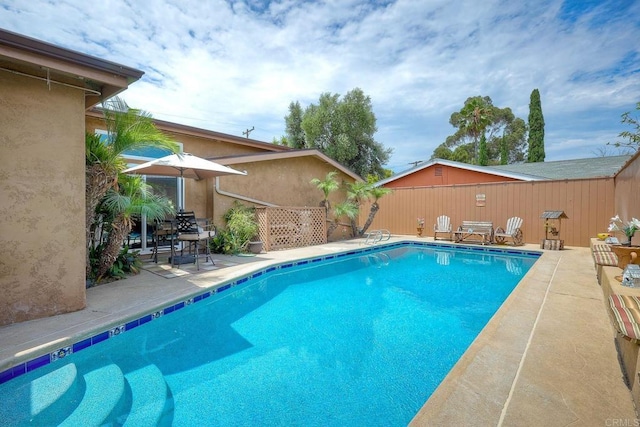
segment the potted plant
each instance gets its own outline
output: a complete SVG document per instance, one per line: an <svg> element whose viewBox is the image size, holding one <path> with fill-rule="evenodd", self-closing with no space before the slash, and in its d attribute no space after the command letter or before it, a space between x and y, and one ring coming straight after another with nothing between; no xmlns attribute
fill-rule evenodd
<svg viewBox="0 0 640 427"><path fill-rule="evenodd" d="M417 227L418 237L422 237L422 233L425 225L425 221L424 218L417 218Z"/></svg>
<svg viewBox="0 0 640 427"><path fill-rule="evenodd" d="M630 221L624 222L620 219L619 215L612 218L608 229L609 232L619 231L624 233L628 240L622 245L628 246L632 245L631 241L636 231L640 230L640 220L634 218Z"/></svg>
<svg viewBox="0 0 640 427"><path fill-rule="evenodd" d="M254 254L258 254L262 252L263 248L263 243L259 238L259 236L254 236L254 238L253 238L248 242L247 247L249 251L250 252Z"/></svg>

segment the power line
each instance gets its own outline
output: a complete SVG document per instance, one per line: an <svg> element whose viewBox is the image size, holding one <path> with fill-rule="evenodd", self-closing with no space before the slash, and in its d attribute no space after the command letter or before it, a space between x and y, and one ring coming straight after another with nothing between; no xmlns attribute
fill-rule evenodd
<svg viewBox="0 0 640 427"><path fill-rule="evenodd" d="M422 160L418 161L410 162L407 164L413 165L415 167L419 164L423 162Z"/></svg>

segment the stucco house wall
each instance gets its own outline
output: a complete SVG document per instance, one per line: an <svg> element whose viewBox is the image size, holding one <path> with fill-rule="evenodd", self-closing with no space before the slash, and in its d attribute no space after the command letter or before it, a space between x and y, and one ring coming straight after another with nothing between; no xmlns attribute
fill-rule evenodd
<svg viewBox="0 0 640 427"><path fill-rule="evenodd" d="M0 29L0 296L0 325L7 324L79 310L85 307L85 137L85 110L99 102L114 95L142 76L141 71L85 55Z"/></svg>
<svg viewBox="0 0 640 427"><path fill-rule="evenodd" d="M85 230L77 224L84 224L84 113L84 92L60 86L47 87L45 83L22 76L0 72L0 199L2 203L0 209L0 294L0 325L82 309L85 305Z"/></svg>
<svg viewBox="0 0 640 427"><path fill-rule="evenodd" d="M212 217L216 225L223 226L222 216L232 205L235 199L247 205L259 206L259 203L252 203L242 199L231 197L220 193L231 193L277 206L317 207L324 198L323 193L314 185L309 182L315 178L324 179L327 174L332 171L337 171L336 180L342 184L355 182L354 178L341 171L336 170L334 166L313 155L303 156L304 157L275 159L246 163L242 163L240 159L236 159L232 162L221 160L224 164L239 170L247 171L247 176L236 176L220 177L218 183L218 189L213 189ZM342 202L346 197L346 192L343 185L341 189L331 194L329 199L332 205Z"/></svg>

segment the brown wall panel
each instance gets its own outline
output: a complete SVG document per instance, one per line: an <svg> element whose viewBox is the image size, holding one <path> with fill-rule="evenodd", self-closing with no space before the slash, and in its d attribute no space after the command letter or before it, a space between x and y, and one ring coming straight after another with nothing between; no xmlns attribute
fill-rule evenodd
<svg viewBox="0 0 640 427"><path fill-rule="evenodd" d="M510 182L394 189L393 193L379 200L380 209L370 229L387 229L396 234L416 235L416 217L425 217L425 234L431 236L436 217L443 214L450 215L454 229L464 220L492 221L495 227L505 227L507 219L512 216L520 216L524 220L522 229L526 243L539 243L544 236L543 222L540 218L543 211L550 210L564 210L569 219L562 221L560 237L565 241L565 246L588 246L590 238L607 229L610 217L615 214L614 179L610 178L528 182ZM476 194L486 194L486 205L482 207L476 206ZM364 205L361 214L362 224L369 210L369 205ZM630 185L625 185L633 191L639 191ZM628 199L637 200L637 195ZM634 212L640 212L637 208Z"/></svg>

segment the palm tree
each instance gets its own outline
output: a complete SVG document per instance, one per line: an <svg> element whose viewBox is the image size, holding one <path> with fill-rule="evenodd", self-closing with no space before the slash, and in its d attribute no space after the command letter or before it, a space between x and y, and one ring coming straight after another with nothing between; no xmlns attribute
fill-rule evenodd
<svg viewBox="0 0 640 427"><path fill-rule="evenodd" d="M330 193L338 189L339 185L335 178L337 175L337 171L332 171L326 174L325 180L322 180L315 178L310 181L311 184L315 186L324 193L324 198L320 205L320 206L324 206L328 217L329 212L331 209L330 203L328 199Z"/></svg>
<svg viewBox="0 0 640 427"><path fill-rule="evenodd" d="M175 209L169 199L154 193L151 187L145 183L142 176L131 176L120 174L117 189L111 188L101 202L100 207L108 213L111 219L107 241L101 249L95 272L95 278L99 281L109 270L114 263L120 251L122 243L131 231L137 220L144 216L150 221L159 220L171 215L175 215Z"/></svg>
<svg viewBox="0 0 640 427"><path fill-rule="evenodd" d="M369 193L369 198L373 199L368 217L361 231L361 235L365 233L368 229L372 223L375 216L379 209L378 200L382 197L392 192L392 190L387 188L381 187L375 187L371 186Z"/></svg>
<svg viewBox="0 0 640 427"><path fill-rule="evenodd" d="M355 204L358 208L367 200L373 199L368 217L364 225L361 229L358 229L355 218L351 218L351 225L353 234L356 238L362 236L369 228L376 214L379 209L378 200L385 195L389 194L393 190L382 187L374 187L372 183L362 182L356 182L348 186L348 200Z"/></svg>
<svg viewBox="0 0 640 427"><path fill-rule="evenodd" d="M358 215L359 211L359 207L350 201L345 201L336 205L333 210L334 219L331 221L327 230L327 239L331 235L340 224L339 222L340 218L346 216L350 221L355 219Z"/></svg>
<svg viewBox="0 0 640 427"><path fill-rule="evenodd" d="M486 100L481 97L472 97L468 101L460 112L462 120L462 127L467 133L473 137L473 156L475 161L478 162L478 148L480 136L484 134L486 128L491 122L492 106L488 104Z"/></svg>
<svg viewBox="0 0 640 427"><path fill-rule="evenodd" d="M122 158L122 154L127 151L147 147L163 148L173 153L178 152L180 148L173 140L156 128L150 115L140 110L130 108L121 98L115 97L103 104L104 108L104 117L107 130L107 138L104 142L99 135L86 134L86 237L87 245L86 266L87 278L91 271L89 255L92 228L96 220L96 208L107 192L117 186L119 172L126 168L126 164Z"/></svg>

